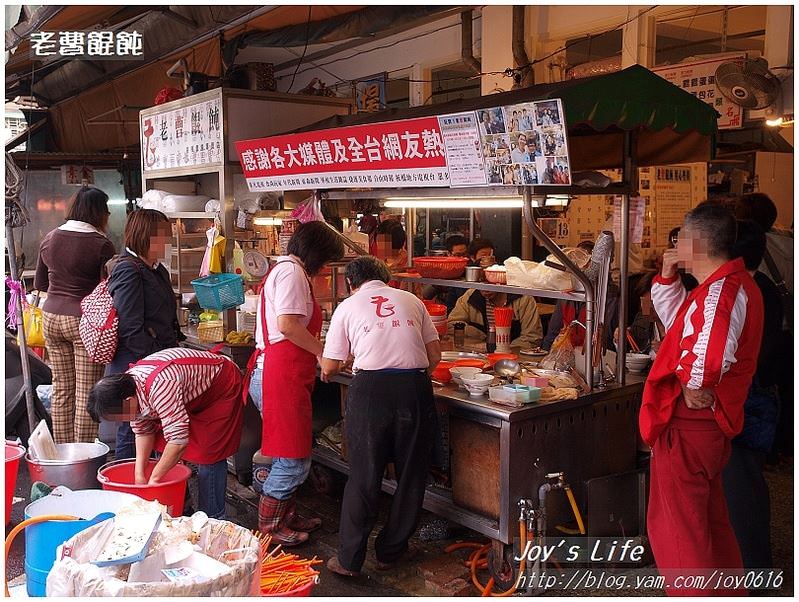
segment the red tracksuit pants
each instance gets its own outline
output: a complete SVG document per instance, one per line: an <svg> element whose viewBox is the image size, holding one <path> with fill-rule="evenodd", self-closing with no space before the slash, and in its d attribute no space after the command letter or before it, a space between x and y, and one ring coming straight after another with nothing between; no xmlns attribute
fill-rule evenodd
<svg viewBox="0 0 799 602"><path fill-rule="evenodd" d="M742 561L739 546L729 520L722 482L722 471L730 456L731 444L713 420L691 420L675 416L654 444L651 465L651 480L647 524L651 544L658 569L665 578L667 595L697 596L746 595L746 590L716 589L717 580L703 588L685 586L700 584L684 579L690 575L712 575L716 569L725 569L724 574L742 573Z"/></svg>

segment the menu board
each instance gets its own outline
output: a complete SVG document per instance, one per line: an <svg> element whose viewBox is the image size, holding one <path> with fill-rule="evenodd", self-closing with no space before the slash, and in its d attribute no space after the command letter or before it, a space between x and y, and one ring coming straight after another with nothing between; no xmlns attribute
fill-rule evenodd
<svg viewBox="0 0 799 602"><path fill-rule="evenodd" d="M222 119L222 105L221 98L217 97L212 99L151 115L140 115L140 133L142 153L142 166L144 172L178 168L219 165L223 162L222 135L221 127Z"/></svg>
<svg viewBox="0 0 799 602"><path fill-rule="evenodd" d="M571 178L564 113L560 99L554 99L480 110L477 113L488 184L513 186L526 185L571 185Z"/></svg>
<svg viewBox="0 0 799 602"><path fill-rule="evenodd" d="M465 112L456 114L445 115L438 118L442 137L445 148L446 159L450 177L450 183L451 187L482 186L487 184L487 177L484 165L476 116L474 112Z"/></svg>
<svg viewBox="0 0 799 602"><path fill-rule="evenodd" d="M694 205L692 197L692 170L690 166L665 166L654 168L655 174L655 184L657 203L657 240L662 241L667 241L669 232L674 228L682 225L686 214Z"/></svg>

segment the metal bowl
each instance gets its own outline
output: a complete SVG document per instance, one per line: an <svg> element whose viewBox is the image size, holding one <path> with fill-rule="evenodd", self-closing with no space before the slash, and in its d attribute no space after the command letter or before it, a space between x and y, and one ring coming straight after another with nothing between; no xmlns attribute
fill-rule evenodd
<svg viewBox="0 0 799 602"><path fill-rule="evenodd" d="M467 266L465 270L465 280L468 282L481 282L483 274L483 269L478 266Z"/></svg>
<svg viewBox="0 0 799 602"><path fill-rule="evenodd" d="M110 450L106 444L97 441L93 443L78 443L56 444L59 460L41 460L30 457L30 453L26 454L26 460L32 481L41 481L52 487L63 485L72 490L93 489L100 489L100 485L97 479L97 470L107 462L107 455Z"/></svg>

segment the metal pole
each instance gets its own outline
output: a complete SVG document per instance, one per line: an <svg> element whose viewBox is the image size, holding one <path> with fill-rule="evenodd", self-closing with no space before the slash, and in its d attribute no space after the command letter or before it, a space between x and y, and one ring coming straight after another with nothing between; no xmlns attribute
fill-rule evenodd
<svg viewBox="0 0 799 602"><path fill-rule="evenodd" d="M18 337L21 356L21 363L23 378L25 389L26 405L30 432L32 433L36 426L34 397L26 337L25 334L24 324L20 324L18 328ZM16 258L16 247L13 229L12 225L6 225L6 229L7 247L9 259L9 264L12 280L19 281L20 279ZM19 316L22 317L22 300L20 296L17 301L17 311Z"/></svg>
<svg viewBox="0 0 799 602"><path fill-rule="evenodd" d="M593 345L592 336L594 323L595 301L595 290L590 280L563 252L558 245L541 230L535 222L532 205L532 191L531 187L525 187L523 193L523 216L532 235L551 253L559 260L564 267L580 281L584 288L586 304L586 333L584 347L586 362L585 368L586 382L593 391Z"/></svg>
<svg viewBox="0 0 799 602"><path fill-rule="evenodd" d="M426 208L426 227L425 225L426 230L426 245L425 254L429 254L431 249L431 243L432 237L431 239L430 220L430 208Z"/></svg>
<svg viewBox="0 0 799 602"><path fill-rule="evenodd" d="M625 344L626 336L628 305L628 283L629 229L630 195L625 193L622 197L621 206L621 215L620 274L619 325L619 342L617 348L617 382L623 386L626 382L626 349ZM623 179L629 190L638 191L637 163L634 157L636 151L633 131L625 131L623 157L624 162Z"/></svg>

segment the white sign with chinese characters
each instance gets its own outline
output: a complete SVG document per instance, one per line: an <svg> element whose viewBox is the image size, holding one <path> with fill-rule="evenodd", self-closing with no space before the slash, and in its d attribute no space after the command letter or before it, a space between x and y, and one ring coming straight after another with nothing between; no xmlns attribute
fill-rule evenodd
<svg viewBox="0 0 799 602"><path fill-rule="evenodd" d="M72 59L89 58L93 60L144 59L142 34L137 31L94 31L66 31L56 32L38 31L30 34L31 53L33 59L42 59L48 57L68 57Z"/></svg>
<svg viewBox="0 0 799 602"><path fill-rule="evenodd" d="M148 115L140 115L140 134L143 172L191 167L220 165L223 161L224 153L221 126L223 118L221 98L218 97L160 113Z"/></svg>
<svg viewBox="0 0 799 602"><path fill-rule="evenodd" d="M677 86L681 88L710 105L721 115L718 119L718 129L729 129L742 127L743 111L742 107L732 102L722 95L715 82L715 72L722 63L731 61L744 60L745 55L729 55L722 58L702 61L682 63L654 69L652 71Z"/></svg>
<svg viewBox="0 0 799 602"><path fill-rule="evenodd" d="M475 113L471 112L440 116L438 119L444 144L451 187L468 186L479 186L487 184L487 177L481 150L481 143Z"/></svg>

